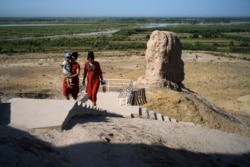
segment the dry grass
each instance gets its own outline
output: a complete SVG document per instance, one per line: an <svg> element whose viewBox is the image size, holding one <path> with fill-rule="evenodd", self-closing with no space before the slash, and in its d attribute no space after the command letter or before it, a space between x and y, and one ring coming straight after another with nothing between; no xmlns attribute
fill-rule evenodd
<svg viewBox="0 0 250 167"><path fill-rule="evenodd" d="M250 62L231 58L217 57L202 53L189 53L189 56L183 57L185 64L185 79L183 83L185 87L195 92L216 106L237 117L244 122L250 127ZM2 58L0 68L1 72L0 77L0 91L8 94L29 93L41 93L50 94L52 98L63 99L62 92L62 82L63 76L61 70L60 65L63 60L62 55L58 54L35 55L29 54ZM181 92L176 92L162 88L160 89L148 89L146 93L148 103L141 106L163 114L181 121L190 121L196 124L200 124L210 128L215 128L248 136L250 136L250 130L243 129L218 115L212 113L203 106L200 102L188 95ZM144 52L96 52L96 60L100 62L104 73L104 79L112 78L121 79L131 79L135 81L141 76L145 74L145 57L141 56ZM82 67L86 58L85 53L81 54L78 61ZM193 61L196 55L198 55L197 61Z"/></svg>

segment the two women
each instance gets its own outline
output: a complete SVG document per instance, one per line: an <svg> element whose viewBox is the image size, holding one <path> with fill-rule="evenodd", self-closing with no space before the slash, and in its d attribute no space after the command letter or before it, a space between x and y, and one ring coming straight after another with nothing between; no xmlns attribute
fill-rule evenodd
<svg viewBox="0 0 250 167"><path fill-rule="evenodd" d="M97 93L100 85L100 82L104 82L102 74L102 71L99 62L95 61L95 59L94 52L90 51L89 51L87 56L87 60L84 65L84 69L82 85L85 86L86 83L86 91L88 95L88 97L91 101L94 107L95 106L96 106L97 97ZM79 77L78 77L80 73L80 66L76 61L78 56L78 52L73 52L71 58L72 56L71 64L72 62L72 67L71 71L72 75L69 77L72 77L72 81L74 86L71 89L67 87L67 83L66 76L64 79L63 85L64 95L68 100L69 98L69 94L72 94L72 96L76 101L79 91ZM87 77L87 82L86 79Z"/></svg>

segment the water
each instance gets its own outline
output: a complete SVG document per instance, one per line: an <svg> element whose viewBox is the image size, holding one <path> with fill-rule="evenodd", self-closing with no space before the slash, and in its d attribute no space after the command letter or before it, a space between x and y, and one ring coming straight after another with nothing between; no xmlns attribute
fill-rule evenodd
<svg viewBox="0 0 250 167"><path fill-rule="evenodd" d="M106 34L111 34L116 32L120 30L107 30L105 31L92 32L86 33L81 33L73 34L74 37L75 36L84 36L91 35ZM27 39L42 38L53 38L64 37L68 37L73 36L71 35L64 34L62 35L54 35L50 36L34 37L23 37L18 39ZM9 39L7 40L11 40L13 39Z"/></svg>
<svg viewBox="0 0 250 167"><path fill-rule="evenodd" d="M0 27L28 27L43 26L60 26L69 25L73 25L71 24L0 24Z"/></svg>
<svg viewBox="0 0 250 167"><path fill-rule="evenodd" d="M142 27L147 28L159 28L169 26L183 25L188 23L150 23Z"/></svg>
<svg viewBox="0 0 250 167"><path fill-rule="evenodd" d="M146 28L158 28L170 26L175 26L188 25L192 25L189 23L151 23L147 24L141 27ZM244 24L249 24L250 22L232 22L226 23L222 22L214 23L204 23L202 22L195 25L229 25Z"/></svg>
<svg viewBox="0 0 250 167"><path fill-rule="evenodd" d="M29 27L29 26L33 27L38 26L58 26L71 25L75 25L73 24L48 24L44 23L46 24L0 24L0 27L17 27L24 26ZM190 23L149 23L142 26L144 28L159 28L169 26L187 25ZM90 35L107 34L111 34L116 32L120 30L118 29L111 29L109 30L93 32L83 33L73 34L74 37L75 36L85 36ZM243 24L250 23L250 22L231 22L227 23L200 23L197 25L226 25L239 24ZM72 35L65 35L66 34L62 35L47 36L39 37L36 38L52 38L59 37L72 36ZM24 39L30 38L34 38L36 37L28 37Z"/></svg>
<svg viewBox="0 0 250 167"><path fill-rule="evenodd" d="M105 34L111 34L116 32L120 30L106 30L106 31L92 32L87 33L83 33L73 34L74 35L86 36L87 35L92 35Z"/></svg>

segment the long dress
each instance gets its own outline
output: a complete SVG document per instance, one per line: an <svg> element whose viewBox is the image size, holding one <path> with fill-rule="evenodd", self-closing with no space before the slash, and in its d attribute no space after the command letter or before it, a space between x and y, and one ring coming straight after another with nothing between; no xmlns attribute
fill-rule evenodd
<svg viewBox="0 0 250 167"><path fill-rule="evenodd" d="M88 74L87 75L87 80L86 93L88 94L88 98L93 102L96 102L97 100L97 93L99 88L100 82L100 75L102 75L102 71L99 62L95 61L94 61L93 65L90 65L89 62L86 62L84 66L84 73Z"/></svg>
<svg viewBox="0 0 250 167"><path fill-rule="evenodd" d="M63 95L65 96L69 96L70 93L75 100L76 100L78 96L79 90L79 78L80 77L76 76L72 78L72 82L73 86L72 88L68 88L67 80L65 76L63 82ZM77 68L79 71L80 74L80 66L77 62L73 62L75 63L71 64L71 74L73 75L77 73Z"/></svg>

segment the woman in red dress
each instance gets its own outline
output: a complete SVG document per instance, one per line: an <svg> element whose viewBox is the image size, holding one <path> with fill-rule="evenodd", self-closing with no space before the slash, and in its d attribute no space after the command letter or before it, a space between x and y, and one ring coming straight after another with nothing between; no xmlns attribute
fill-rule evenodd
<svg viewBox="0 0 250 167"><path fill-rule="evenodd" d="M94 53L91 51L88 52L87 60L88 60L84 65L84 71L83 80L82 84L85 85L85 80L87 76L87 82L86 91L88 95L88 97L92 102L93 106L96 106L97 97L97 93L99 88L100 82L104 82L103 80L102 71L99 62L95 61L94 60Z"/></svg>
<svg viewBox="0 0 250 167"><path fill-rule="evenodd" d="M80 73L80 67L79 63L76 62L76 61L78 57L78 52L73 52L71 56L71 75L67 77L71 77L72 79L72 88L69 88L68 86L66 77L64 77L63 84L63 94L66 98L67 100L71 99L69 97L69 94L71 94L74 100L77 100L78 95L79 91L79 77L78 77Z"/></svg>

